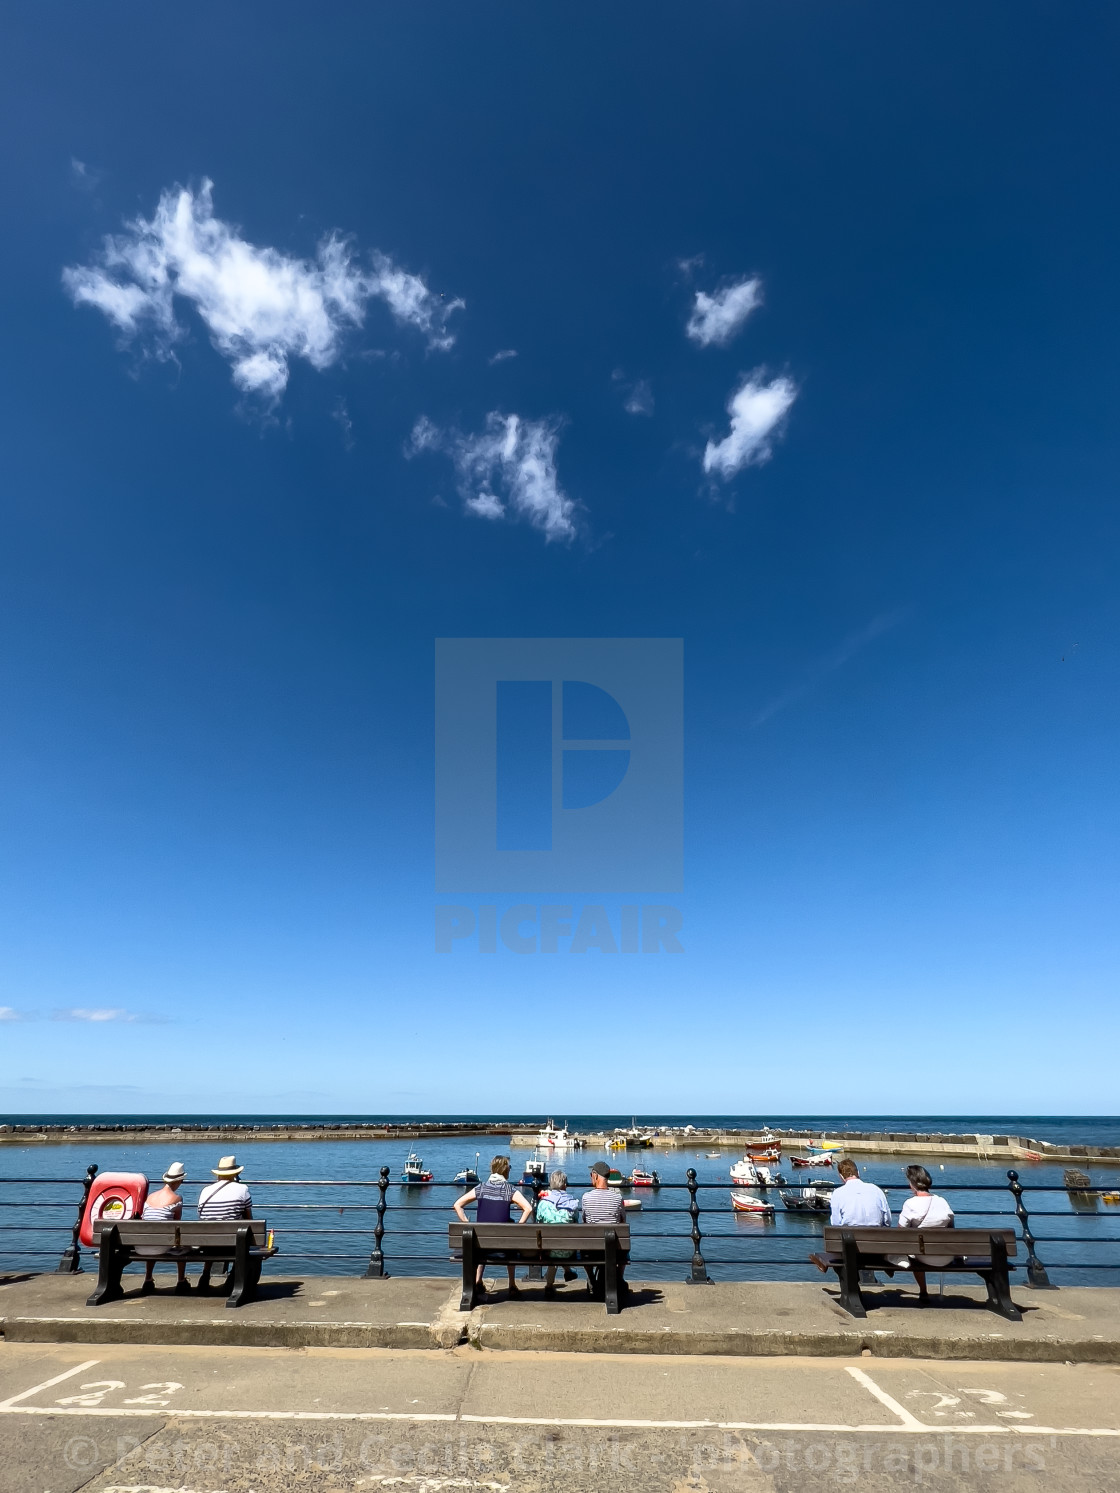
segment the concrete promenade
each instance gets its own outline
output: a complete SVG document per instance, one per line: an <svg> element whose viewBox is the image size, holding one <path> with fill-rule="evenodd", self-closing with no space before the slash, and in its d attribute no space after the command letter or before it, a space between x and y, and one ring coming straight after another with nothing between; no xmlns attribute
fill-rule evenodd
<svg viewBox="0 0 1120 1493"><path fill-rule="evenodd" d="M452 1279L406 1277L369 1281L348 1277L263 1278L259 1300L231 1311L221 1295L173 1295L171 1273L157 1274L161 1287L154 1295L139 1295L140 1275L129 1272L124 1300L92 1309L84 1305L96 1275L0 1277L0 1332L6 1342L350 1348L450 1349L462 1344L481 1350L672 1356L859 1357L1120 1365L1120 1289L1083 1287L1041 1292L1013 1285L1013 1297L1025 1313L1022 1323L1007 1322L983 1306L983 1290L948 1277L943 1301L929 1310L918 1310L912 1281L867 1289L868 1317L857 1321L839 1308L834 1278L817 1283L632 1283L632 1302L619 1316L609 1318L578 1281L545 1298L540 1283L521 1281L522 1297L507 1300L504 1285L491 1276L491 1299L468 1314L458 1312L459 1286Z"/></svg>
<svg viewBox="0 0 1120 1493"><path fill-rule="evenodd" d="M0 1343L0 1484L7 1493L332 1493L384 1488L475 1493L798 1493L856 1485L867 1493L918 1487L935 1493L1110 1490L1117 1487L1120 1416L1117 1370L1099 1366L789 1357L781 1359L476 1351L467 1345L440 1352L395 1349L309 1349L4 1343Z"/></svg>

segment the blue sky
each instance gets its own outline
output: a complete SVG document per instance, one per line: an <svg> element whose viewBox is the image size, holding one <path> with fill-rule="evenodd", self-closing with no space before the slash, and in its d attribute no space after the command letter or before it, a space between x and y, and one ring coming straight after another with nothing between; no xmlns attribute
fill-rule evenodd
<svg viewBox="0 0 1120 1493"><path fill-rule="evenodd" d="M1116 14L1110 6L947 4L922 15L880 3L523 5L432 0L423 7L196 6L186 19L133 4L12 9L1 24L0 103L5 131L0 364L0 1104L11 1110L179 1109L1106 1112L1116 1108L1106 1053L1116 1045L1118 676ZM439 637L671 637L685 640L683 954L436 954L433 885L433 640Z"/></svg>

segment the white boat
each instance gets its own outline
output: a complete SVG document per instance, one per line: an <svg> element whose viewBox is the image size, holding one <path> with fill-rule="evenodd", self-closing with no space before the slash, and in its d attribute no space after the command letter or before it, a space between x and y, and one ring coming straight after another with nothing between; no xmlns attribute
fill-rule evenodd
<svg viewBox="0 0 1120 1493"><path fill-rule="evenodd" d="M766 1188L780 1185L783 1179L777 1175L767 1166L760 1164L750 1156L745 1156L742 1161L734 1163L730 1169L730 1178L741 1186Z"/></svg>
<svg viewBox="0 0 1120 1493"><path fill-rule="evenodd" d="M550 1117L546 1125L538 1132L537 1146L543 1148L561 1150L580 1148L580 1143L574 1136L570 1135L566 1127L555 1127Z"/></svg>
<svg viewBox="0 0 1120 1493"><path fill-rule="evenodd" d="M731 1201L733 1209L738 1212L748 1212L773 1216L776 1210L774 1204L762 1201L751 1193L732 1190L731 1195Z"/></svg>

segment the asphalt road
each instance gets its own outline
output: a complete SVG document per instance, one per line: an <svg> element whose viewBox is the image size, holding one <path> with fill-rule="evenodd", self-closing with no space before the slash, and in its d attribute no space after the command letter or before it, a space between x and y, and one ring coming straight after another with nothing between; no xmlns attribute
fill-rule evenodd
<svg viewBox="0 0 1120 1493"><path fill-rule="evenodd" d="M1120 1490L1120 1371L1117 1367L891 1360L782 1359L420 1351L57 1345L0 1343L0 1488L10 1493L285 1493L289 1490L485 1490L490 1493L558 1493L562 1490L654 1490L658 1493L730 1493L734 1490L885 1489Z"/></svg>

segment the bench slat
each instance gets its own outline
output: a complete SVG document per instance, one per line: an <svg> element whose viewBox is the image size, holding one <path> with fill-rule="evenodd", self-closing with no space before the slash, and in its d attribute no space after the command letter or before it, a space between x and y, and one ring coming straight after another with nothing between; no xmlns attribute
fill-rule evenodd
<svg viewBox="0 0 1120 1493"><path fill-rule="evenodd" d="M1016 1254L1016 1235L1013 1229L985 1229L971 1228L935 1229L862 1226L854 1227L826 1226L824 1233L825 1250L830 1253L839 1252L843 1235L851 1235L862 1252L882 1254L985 1255L990 1251L990 1238L994 1235L1004 1240L1009 1257Z"/></svg>
<svg viewBox="0 0 1120 1493"><path fill-rule="evenodd" d="M630 1242L629 1224L601 1225L486 1224L449 1224L449 1243L454 1250L461 1248L464 1229L473 1229L477 1245L483 1249L514 1250L518 1249L539 1250L602 1249L605 1231L610 1228L616 1235L619 1249L628 1250Z"/></svg>
<svg viewBox="0 0 1120 1493"><path fill-rule="evenodd" d="M214 1220L156 1221L103 1219L95 1222L93 1230L95 1248L99 1245L101 1234L111 1226L116 1226L122 1246L146 1249L174 1248L176 1232L179 1236L181 1246L191 1248L202 1247L234 1249L238 1229L248 1228L254 1248L263 1248L266 1244L268 1229L267 1220Z"/></svg>

